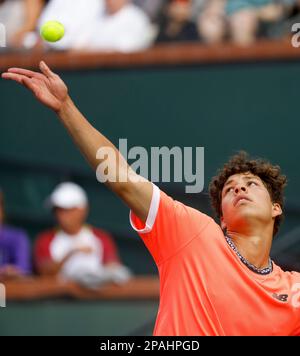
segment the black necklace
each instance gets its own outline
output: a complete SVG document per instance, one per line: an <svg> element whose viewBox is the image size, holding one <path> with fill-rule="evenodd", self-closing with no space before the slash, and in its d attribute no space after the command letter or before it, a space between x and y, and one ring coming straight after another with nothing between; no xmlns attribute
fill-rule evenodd
<svg viewBox="0 0 300 356"><path fill-rule="evenodd" d="M240 254L237 248L231 238L225 235L225 238L228 244L235 252L239 258L242 262L244 264L252 271L256 273L261 275L265 275L270 274L273 270L273 264L271 259L269 257L269 266L265 268L261 269L258 268L252 264Z"/></svg>

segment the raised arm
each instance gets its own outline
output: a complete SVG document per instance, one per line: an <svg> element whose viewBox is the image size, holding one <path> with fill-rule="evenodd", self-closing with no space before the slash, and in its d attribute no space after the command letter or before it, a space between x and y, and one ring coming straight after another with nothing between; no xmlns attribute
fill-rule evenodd
<svg viewBox="0 0 300 356"><path fill-rule="evenodd" d="M122 199L125 203L142 221L146 222L151 202L153 187L151 183L136 174L130 167L115 146L103 135L92 126L76 107L68 94L68 90L65 84L59 76L52 72L44 62L40 62L40 67L41 73L18 68L11 68L6 72L2 74L2 78L16 81L29 89L40 102L51 109L56 113L74 141L86 159L95 171L102 162L108 169L104 172L107 178L106 185L118 196ZM97 158L97 153L100 148L115 153L116 160L110 154L101 158Z"/></svg>

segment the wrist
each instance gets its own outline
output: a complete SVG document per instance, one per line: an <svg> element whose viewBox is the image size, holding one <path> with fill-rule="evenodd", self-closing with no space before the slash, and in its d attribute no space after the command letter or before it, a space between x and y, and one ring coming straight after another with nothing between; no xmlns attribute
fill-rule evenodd
<svg viewBox="0 0 300 356"><path fill-rule="evenodd" d="M63 119L66 115L69 112L74 109L75 106L72 100L69 95L68 95L66 99L64 100L59 108L56 112L59 117Z"/></svg>

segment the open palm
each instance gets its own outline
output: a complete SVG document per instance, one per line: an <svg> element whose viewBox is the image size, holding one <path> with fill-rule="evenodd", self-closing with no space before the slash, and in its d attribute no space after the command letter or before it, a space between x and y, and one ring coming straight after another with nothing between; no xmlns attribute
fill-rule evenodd
<svg viewBox="0 0 300 356"><path fill-rule="evenodd" d="M41 72L36 72L24 69L18 68L11 68L6 72L2 74L2 78L15 81L21 84L30 90L31 90L35 97L43 104L55 111L58 112L66 101L68 97L68 91L67 87L60 77L51 71L49 67L43 62L40 62L40 68Z"/></svg>

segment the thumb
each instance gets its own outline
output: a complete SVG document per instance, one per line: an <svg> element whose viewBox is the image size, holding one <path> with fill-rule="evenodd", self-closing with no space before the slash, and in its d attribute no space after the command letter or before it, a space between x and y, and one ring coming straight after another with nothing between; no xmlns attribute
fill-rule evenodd
<svg viewBox="0 0 300 356"><path fill-rule="evenodd" d="M54 76L55 75L46 64L44 61L41 61L39 66L42 73L49 78Z"/></svg>

